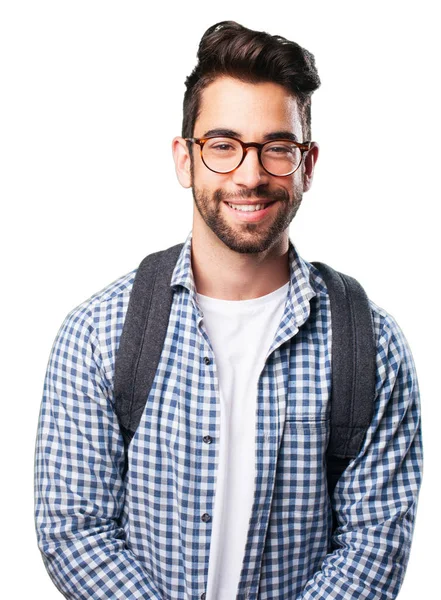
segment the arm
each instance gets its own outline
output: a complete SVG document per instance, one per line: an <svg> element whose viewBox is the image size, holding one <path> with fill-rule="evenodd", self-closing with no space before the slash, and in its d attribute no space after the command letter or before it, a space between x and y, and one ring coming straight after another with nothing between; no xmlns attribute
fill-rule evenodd
<svg viewBox="0 0 441 600"><path fill-rule="evenodd" d="M384 321L377 348L377 372L375 413L360 453L348 467L337 484L332 501L338 519L338 527L333 537L333 552L326 557L319 570L310 580L297 600L379 600L396 598L402 583L409 556L422 472L422 447L418 382L411 353L404 336L393 318L388 315Z"/></svg>
<svg viewBox="0 0 441 600"><path fill-rule="evenodd" d="M112 387L104 372L98 341L89 312L79 306L67 316L56 337L49 360L46 375L37 436L35 459L35 514L38 543L48 572L55 585L69 599L134 599L139 598L161 600L151 579L125 542L125 533L119 523L124 497L122 474L124 462L124 447L117 420L112 409Z"/></svg>

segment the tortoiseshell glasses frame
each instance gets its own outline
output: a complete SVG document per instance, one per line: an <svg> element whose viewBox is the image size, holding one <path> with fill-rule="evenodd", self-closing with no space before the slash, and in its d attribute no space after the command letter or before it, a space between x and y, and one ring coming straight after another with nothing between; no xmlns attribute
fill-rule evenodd
<svg viewBox="0 0 441 600"><path fill-rule="evenodd" d="M220 174L224 174L229 173L240 167L245 158L248 148L257 148L258 152L258 160L263 169L272 176L281 177L291 176L300 166L302 162L304 154L311 149L312 143L310 140L302 143L294 141L290 139L275 139L264 143L250 142L244 142L236 138L228 136L212 136L204 138L183 138L188 142L198 144L200 147L200 155L203 162L206 167L213 172ZM205 143L212 139L232 140L241 144L242 150L242 157L236 166L226 171L219 171L208 166L204 159L203 150ZM264 147L279 142L287 142L293 145L299 149L301 153L301 156L299 161L295 168L288 173L280 174L273 173L267 169L263 163L261 156Z"/></svg>

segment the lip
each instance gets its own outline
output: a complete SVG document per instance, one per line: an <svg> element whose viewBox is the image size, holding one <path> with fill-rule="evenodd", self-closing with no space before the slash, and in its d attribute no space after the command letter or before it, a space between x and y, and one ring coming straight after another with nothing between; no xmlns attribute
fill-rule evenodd
<svg viewBox="0 0 441 600"><path fill-rule="evenodd" d="M262 204L269 205L264 208L260 210L256 211L245 212L234 209L230 207L227 201L224 201L227 210L231 213L233 213L234 217L241 221L246 222L254 222L259 221L267 216L271 210L271 207L277 203L277 201L255 202L248 202L244 201L240 202L231 202L234 204Z"/></svg>

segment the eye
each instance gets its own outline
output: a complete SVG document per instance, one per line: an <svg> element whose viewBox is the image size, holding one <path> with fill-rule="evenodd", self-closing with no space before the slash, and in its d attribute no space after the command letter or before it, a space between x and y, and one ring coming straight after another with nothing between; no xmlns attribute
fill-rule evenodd
<svg viewBox="0 0 441 600"><path fill-rule="evenodd" d="M206 145L204 146L204 150L206 154L226 155L233 155L240 151L240 146L233 140L227 137L218 137L207 141Z"/></svg>
<svg viewBox="0 0 441 600"><path fill-rule="evenodd" d="M220 144L218 144L210 146L210 150L223 151L228 151L236 149L230 144L224 143Z"/></svg>
<svg viewBox="0 0 441 600"><path fill-rule="evenodd" d="M286 145L280 144L282 145L275 145L264 148L266 153L279 154L288 154L292 153L293 149L294 148L290 145Z"/></svg>

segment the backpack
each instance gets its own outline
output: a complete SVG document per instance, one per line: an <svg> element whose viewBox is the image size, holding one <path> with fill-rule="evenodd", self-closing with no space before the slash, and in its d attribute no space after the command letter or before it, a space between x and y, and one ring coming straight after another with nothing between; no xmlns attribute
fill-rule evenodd
<svg viewBox="0 0 441 600"><path fill-rule="evenodd" d="M373 415L375 394L376 356L371 310L366 293L356 280L335 270L323 263L313 262L323 277L329 293L332 325L332 369L330 435L326 453L328 492L331 498L336 484L348 464L360 450ZM174 291L170 285L172 274L183 245L182 243L164 250L150 254L141 262L136 273L116 358L114 385L115 410L126 447L126 469L127 465L127 449L141 419L154 378L164 343Z"/></svg>

